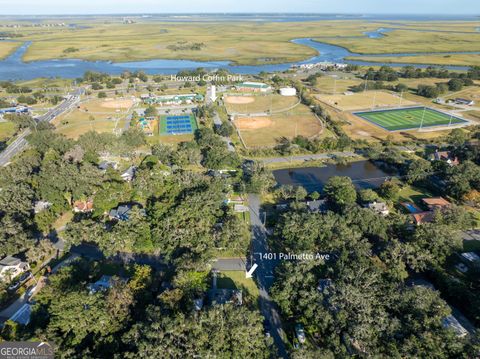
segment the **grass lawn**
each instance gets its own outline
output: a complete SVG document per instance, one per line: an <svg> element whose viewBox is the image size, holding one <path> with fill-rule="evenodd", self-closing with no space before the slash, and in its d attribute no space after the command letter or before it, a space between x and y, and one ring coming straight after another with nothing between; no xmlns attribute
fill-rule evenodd
<svg viewBox="0 0 480 359"><path fill-rule="evenodd" d="M457 117L446 114L430 108L420 107L416 107L414 108L396 109L388 110L361 112L354 113L359 117L376 125L388 131L393 131L404 130L437 126L453 124L460 124L468 122Z"/></svg>
<svg viewBox="0 0 480 359"><path fill-rule="evenodd" d="M290 108L299 102L298 96L283 96L276 94L270 94L268 95L246 96L241 97L250 100L254 102L244 104L234 103L236 101L229 101L229 97L232 98L232 96L226 96L224 103L228 113L239 113L246 114L268 112L279 112Z"/></svg>
<svg viewBox="0 0 480 359"><path fill-rule="evenodd" d="M423 205L422 204L421 199L428 197L432 197L431 193L421 188L415 187L409 185L405 185L401 190L399 193L399 198L398 202L412 202L419 206Z"/></svg>
<svg viewBox="0 0 480 359"><path fill-rule="evenodd" d="M239 131L247 147L252 148L271 147L275 146L282 137L292 139L297 135L301 135L310 138L318 136L326 136L328 132L322 133L323 128L321 123L314 115L309 108L302 104L287 112L261 117L240 117L235 120L235 125Z"/></svg>
<svg viewBox="0 0 480 359"><path fill-rule="evenodd" d="M327 95L316 95L317 99L333 107L342 111L349 111L365 109L382 108L388 107L411 106L415 105L416 103L400 97L398 94L385 91L377 91L372 90L368 91L362 92L347 95L343 94Z"/></svg>
<svg viewBox="0 0 480 359"><path fill-rule="evenodd" d="M8 121L6 122L0 122L0 141L5 141L7 140L15 134L15 131L16 127L14 123Z"/></svg>
<svg viewBox="0 0 480 359"><path fill-rule="evenodd" d="M244 294L244 298L252 297L252 303L257 303L259 295L259 290L255 282L251 278L249 279L245 278L245 272L241 271L222 271L219 276L217 280L217 284L218 288L227 289L239 289L243 290Z"/></svg>

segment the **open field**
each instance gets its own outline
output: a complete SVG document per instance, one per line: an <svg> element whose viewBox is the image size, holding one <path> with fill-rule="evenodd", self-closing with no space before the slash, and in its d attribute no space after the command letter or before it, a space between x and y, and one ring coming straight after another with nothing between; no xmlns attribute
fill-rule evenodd
<svg viewBox="0 0 480 359"><path fill-rule="evenodd" d="M92 130L99 132L108 132L112 133L116 128L122 129L123 128L128 109L126 106L130 104L126 102L132 100L106 100L92 99L80 103L79 107L55 119L53 123L56 127L58 132L63 134L70 138L76 139L82 134Z"/></svg>
<svg viewBox="0 0 480 359"><path fill-rule="evenodd" d="M416 103L402 98L396 94L394 94L384 91L372 91L374 90L346 95L342 94L334 95L316 95L317 99L333 107L343 111L350 111L354 110L379 108L401 106L410 106Z"/></svg>
<svg viewBox="0 0 480 359"><path fill-rule="evenodd" d="M410 108L374 111L355 113L355 114L363 119L372 123L388 131L394 131L415 129L446 125L466 124L466 121L452 115L448 115L439 111L424 107L416 107L414 108Z"/></svg>
<svg viewBox="0 0 480 359"><path fill-rule="evenodd" d="M5 141L15 134L15 127L16 127L14 123L7 121L5 122L0 122L0 141Z"/></svg>
<svg viewBox="0 0 480 359"><path fill-rule="evenodd" d="M240 117L235 119L234 123L241 135L245 144L248 148L263 147L270 147L276 145L279 139L283 137L292 139L296 135L301 135L309 138L322 135L322 125L319 121L313 114L309 108L303 105L299 105L290 111L269 116L253 117Z"/></svg>
<svg viewBox="0 0 480 359"><path fill-rule="evenodd" d="M288 109L298 103L299 99L295 96L287 97L276 94L269 95L249 96L225 96L225 104L228 113L254 114L255 113L277 112Z"/></svg>
<svg viewBox="0 0 480 359"><path fill-rule="evenodd" d="M24 58L28 61L56 58L78 58L90 60L130 61L156 58L177 59L189 59L203 61L231 60L238 64L254 64L288 62L298 61L315 55L315 51L308 47L290 43L291 39L308 37L348 48L353 52L378 54L396 52L420 52L473 51L480 50L480 42L477 35L472 36L479 22L461 22L431 23L443 32L428 31L428 23L397 22L403 29L390 32L384 38L371 39L362 34L367 31L373 31L386 24L359 20L339 20L302 22L302 27L296 22L275 23L271 22L260 23L236 22L166 23L139 20L136 24L122 24L120 18L112 18L107 21L83 20L79 22L86 28L42 28L20 27L16 30L27 40L34 41ZM477 57L461 61L480 62ZM4 55L12 49L3 50ZM419 32L413 29L424 30Z"/></svg>

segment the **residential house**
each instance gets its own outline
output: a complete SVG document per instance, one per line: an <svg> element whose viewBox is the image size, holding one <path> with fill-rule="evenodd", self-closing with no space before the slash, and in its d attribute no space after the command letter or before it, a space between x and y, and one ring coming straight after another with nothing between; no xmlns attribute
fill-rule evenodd
<svg viewBox="0 0 480 359"><path fill-rule="evenodd" d="M94 294L101 291L105 291L111 288L113 284L113 280L111 276L105 275L103 275L100 279L93 283L91 283L87 285L87 289L89 290L89 294Z"/></svg>
<svg viewBox="0 0 480 359"><path fill-rule="evenodd" d="M449 151L440 151L436 150L436 152L432 155L431 160L440 161L448 163L451 166L456 166L460 163L457 157L456 157Z"/></svg>
<svg viewBox="0 0 480 359"><path fill-rule="evenodd" d="M413 219L415 224L420 225L420 224L429 223L433 222L434 216L434 212L430 211L426 211L426 212L415 213L411 215Z"/></svg>
<svg viewBox="0 0 480 359"><path fill-rule="evenodd" d="M364 208L367 208L383 216L388 216L390 212L387 204L383 202L377 202L373 201L375 202L368 203L364 205Z"/></svg>
<svg viewBox="0 0 480 359"><path fill-rule="evenodd" d="M311 201L307 201L306 204L307 208L310 212L317 213L326 213L328 208L327 201L325 200L315 200Z"/></svg>
<svg viewBox="0 0 480 359"><path fill-rule="evenodd" d="M3 258L0 262L0 280L5 281L9 281L15 277L25 272L31 268L28 263L24 262L18 258L12 256L8 256Z"/></svg>
<svg viewBox="0 0 480 359"><path fill-rule="evenodd" d="M94 204L93 199L88 199L86 200L79 200L74 202L73 207L73 211L76 213L88 213L93 211L93 208Z"/></svg>
<svg viewBox="0 0 480 359"><path fill-rule="evenodd" d="M121 178L125 181L127 182L131 182L135 176L136 168L135 166L130 166L128 169L121 174Z"/></svg>
<svg viewBox="0 0 480 359"><path fill-rule="evenodd" d="M441 197L434 197L432 198L424 198L422 199L422 203L427 206L430 211L438 210L442 210L446 208L451 207L452 204L448 201Z"/></svg>
<svg viewBox="0 0 480 359"><path fill-rule="evenodd" d="M108 168L117 169L118 165L118 163L113 161L102 161L98 166L99 169L105 172Z"/></svg>
<svg viewBox="0 0 480 359"><path fill-rule="evenodd" d="M51 207L52 205L53 204L47 201L36 201L34 204L34 213L37 214Z"/></svg>
<svg viewBox="0 0 480 359"><path fill-rule="evenodd" d="M116 208L111 210L109 213L110 220L111 219L122 221L128 221L130 213L133 207L131 204L124 204L126 205L121 205Z"/></svg>
<svg viewBox="0 0 480 359"><path fill-rule="evenodd" d="M212 274L212 289L208 293L209 300L211 305L214 306L220 304L233 304L237 306L243 305L243 294L242 290L232 289L221 289L217 288L217 279L218 271L213 269Z"/></svg>

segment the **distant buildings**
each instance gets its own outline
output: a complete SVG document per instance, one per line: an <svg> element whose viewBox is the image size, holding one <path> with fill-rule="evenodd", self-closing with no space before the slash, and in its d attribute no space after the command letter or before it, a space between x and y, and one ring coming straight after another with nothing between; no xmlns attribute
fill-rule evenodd
<svg viewBox="0 0 480 359"><path fill-rule="evenodd" d="M25 272L31 268L28 263L24 262L18 258L12 256L8 256L3 258L0 262L0 280L5 281L9 281L15 277Z"/></svg>
<svg viewBox="0 0 480 359"><path fill-rule="evenodd" d="M27 113L29 112L29 108L24 106L16 106L18 107L1 108L0 111L0 115L15 113Z"/></svg>
<svg viewBox="0 0 480 359"><path fill-rule="evenodd" d="M116 170L118 166L118 164L117 162L109 161L102 161L98 166L99 169L103 171L107 171L108 168L111 168Z"/></svg>
<svg viewBox="0 0 480 359"><path fill-rule="evenodd" d="M163 95L159 96L151 94L142 94L141 97L145 104L165 106L170 105L191 104L195 102L200 102L204 100L203 95L199 94L190 94L168 95Z"/></svg>
<svg viewBox="0 0 480 359"><path fill-rule="evenodd" d="M243 82L243 83L235 85L235 89L238 91L243 92L255 92L264 93L272 91L272 87L264 83L254 82Z"/></svg>
<svg viewBox="0 0 480 359"><path fill-rule="evenodd" d="M282 88L279 90L280 94L280 95L289 97L294 96L296 96L297 92L297 90L295 88L291 87L285 87L287 88Z"/></svg>
<svg viewBox="0 0 480 359"><path fill-rule="evenodd" d="M343 70L344 69L348 66L348 64L340 63L322 62L318 62L320 63L305 64L299 65L293 65L291 69L309 70L318 69L324 71L331 69Z"/></svg>
<svg viewBox="0 0 480 359"><path fill-rule="evenodd" d="M476 103L473 100L461 98L456 98L453 101L455 104L460 105L472 106Z"/></svg>
<svg viewBox="0 0 480 359"><path fill-rule="evenodd" d="M328 207L327 200L314 200L310 201L307 201L306 204L307 208L310 212L317 213L326 213L328 209Z"/></svg>

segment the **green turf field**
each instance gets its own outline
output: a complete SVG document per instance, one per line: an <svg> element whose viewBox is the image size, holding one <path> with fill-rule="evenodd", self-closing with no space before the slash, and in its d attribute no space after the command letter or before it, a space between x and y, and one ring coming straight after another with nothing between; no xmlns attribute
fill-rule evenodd
<svg viewBox="0 0 480 359"><path fill-rule="evenodd" d="M468 122L457 117L446 114L430 108L418 107L412 108L394 109L388 110L376 111L358 112L354 114L359 117L389 131L393 131L422 128L452 124L453 125Z"/></svg>
<svg viewBox="0 0 480 359"><path fill-rule="evenodd" d="M159 130L159 135L176 135L193 134L198 127L194 114L182 114L180 115L164 115L160 117Z"/></svg>

